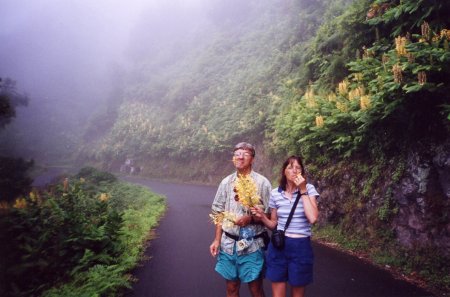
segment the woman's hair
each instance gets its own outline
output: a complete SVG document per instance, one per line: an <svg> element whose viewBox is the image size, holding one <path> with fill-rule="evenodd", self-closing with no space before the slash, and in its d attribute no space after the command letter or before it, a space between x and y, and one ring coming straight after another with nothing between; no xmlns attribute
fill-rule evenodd
<svg viewBox="0 0 450 297"><path fill-rule="evenodd" d="M281 176L279 182L279 186L280 186L282 190L286 190L287 179L285 174L285 170L287 167L289 165L296 161L298 162L301 168L301 175L306 179L305 175L305 171L303 163L301 157L293 155L286 159L286 160L283 164L281 170Z"/></svg>

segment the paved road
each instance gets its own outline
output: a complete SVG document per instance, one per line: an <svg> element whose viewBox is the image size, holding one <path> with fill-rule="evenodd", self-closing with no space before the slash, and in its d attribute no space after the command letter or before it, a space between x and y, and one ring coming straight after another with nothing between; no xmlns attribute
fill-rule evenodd
<svg viewBox="0 0 450 297"><path fill-rule="evenodd" d="M126 179L131 182L137 183L150 187L152 191L165 195L168 199L168 210L156 231L157 236L151 243L146 253L152 258L135 270L134 274L139 280L134 286L132 291L127 293L127 297L206 297L225 296L225 282L214 270L215 259L209 255L209 246L213 238L214 227L209 221L208 216L216 188L212 187L158 182L132 177ZM314 244L315 260L315 283L307 287L307 297L417 297L432 296L431 294L404 281L392 278L387 272L359 260L359 259L318 244ZM241 288L241 297L250 296L245 283ZM265 285L266 296L271 297L270 285L269 281L265 280Z"/></svg>

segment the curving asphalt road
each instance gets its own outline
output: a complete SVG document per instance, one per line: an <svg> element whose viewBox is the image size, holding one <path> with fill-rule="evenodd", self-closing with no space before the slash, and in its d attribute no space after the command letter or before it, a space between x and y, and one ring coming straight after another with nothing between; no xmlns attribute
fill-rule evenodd
<svg viewBox="0 0 450 297"><path fill-rule="evenodd" d="M209 253L209 246L213 238L214 226L209 221L210 206L217 188L213 187L159 182L133 177L126 177L127 181L140 184L149 187L152 191L165 195L168 202L168 211L156 230L156 238L152 240L150 245L146 252L150 259L132 273L139 279L132 289L126 293L126 297L206 297L225 296L225 282L214 270L215 260ZM306 296L311 297L422 297L433 295L402 280L395 279L387 272L362 261L357 258L318 244L314 244L315 259L314 284L307 287ZM264 286L267 297L271 297L270 282L265 279ZM250 296L247 286L243 284L240 291L242 297Z"/></svg>

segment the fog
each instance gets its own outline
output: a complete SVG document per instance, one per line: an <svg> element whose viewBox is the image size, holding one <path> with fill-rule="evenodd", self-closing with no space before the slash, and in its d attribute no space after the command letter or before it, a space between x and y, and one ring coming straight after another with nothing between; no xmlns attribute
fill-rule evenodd
<svg viewBox="0 0 450 297"><path fill-rule="evenodd" d="M113 90L113 72L125 72L128 66L139 61L139 52L158 48L158 43L179 38L183 35L183 29L200 25L208 5L198 0L152 0L135 0L129 1L107 0L63 0L3 0L0 5L0 77L4 78L9 77L17 82L17 90L28 95L30 99L29 107L19 107L13 123L0 133L7 134L8 144L3 140L2 147L35 157L30 151L19 148L21 142L19 130L31 126L35 128L42 124L42 130L47 135L33 135L37 147L43 148L51 143L50 138L59 137L68 150L73 144L65 138L74 138L79 132L76 127L81 128L93 114L104 107L104 103ZM57 129L61 135L49 135L49 127Z"/></svg>

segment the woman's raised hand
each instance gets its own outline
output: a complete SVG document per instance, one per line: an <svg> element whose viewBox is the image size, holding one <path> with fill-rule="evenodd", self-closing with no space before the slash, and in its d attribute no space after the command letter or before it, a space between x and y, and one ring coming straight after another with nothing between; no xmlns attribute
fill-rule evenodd
<svg viewBox="0 0 450 297"><path fill-rule="evenodd" d="M264 216L264 212L262 208L255 206L257 207L251 207L250 210L253 216L254 215L255 217L262 218L260 217Z"/></svg>

